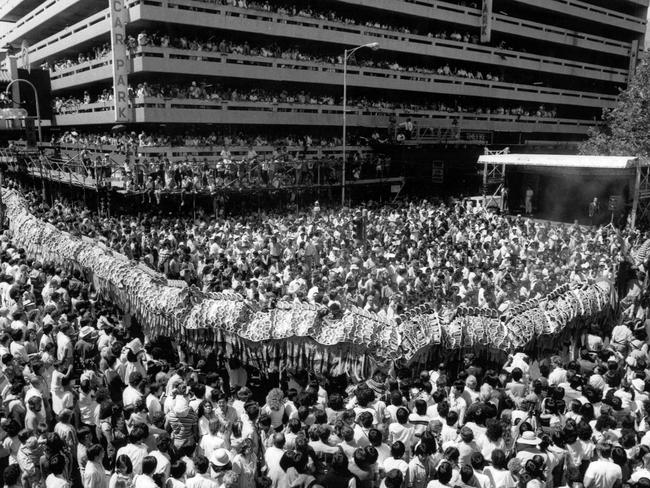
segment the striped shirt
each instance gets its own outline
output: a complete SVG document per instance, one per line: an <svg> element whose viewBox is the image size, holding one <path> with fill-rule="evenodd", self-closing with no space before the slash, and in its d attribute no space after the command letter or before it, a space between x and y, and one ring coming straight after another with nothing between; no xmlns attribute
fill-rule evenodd
<svg viewBox="0 0 650 488"><path fill-rule="evenodd" d="M198 418L196 414L193 410L190 409L186 416L178 416L173 410L167 414L167 423L170 427L172 431L172 438L176 447L180 447L186 445L192 445L196 443L196 439L194 437L194 426L198 425Z"/></svg>

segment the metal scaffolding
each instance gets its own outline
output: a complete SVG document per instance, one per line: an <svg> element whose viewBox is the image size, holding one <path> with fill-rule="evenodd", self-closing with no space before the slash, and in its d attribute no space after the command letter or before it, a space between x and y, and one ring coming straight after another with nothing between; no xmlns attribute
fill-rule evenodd
<svg viewBox="0 0 650 488"><path fill-rule="evenodd" d="M500 210L504 210L505 201L504 194L506 190L505 181L506 171L506 167L505 163L497 163L485 162L483 169L483 183L482 187L483 203L483 207L493 206L497 206ZM506 155L510 153L510 149L506 148L502 150L493 151L485 147L484 154L488 156L495 155Z"/></svg>
<svg viewBox="0 0 650 488"><path fill-rule="evenodd" d="M638 157L636 165L636 174L634 196L633 205L630 220L631 227L637 226L646 228L650 226L650 168L649 161Z"/></svg>

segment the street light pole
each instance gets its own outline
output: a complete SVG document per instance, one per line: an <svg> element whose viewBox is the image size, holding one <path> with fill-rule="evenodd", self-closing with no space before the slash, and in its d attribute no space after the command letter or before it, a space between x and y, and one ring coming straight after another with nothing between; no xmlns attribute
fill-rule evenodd
<svg viewBox="0 0 650 488"><path fill-rule="evenodd" d="M34 93L36 109L38 136L39 143L42 143L42 133L41 124L40 107L38 95L36 87L28 80L18 78L20 79L15 79L10 82L7 86L5 92L6 95L9 95L9 90L14 83L19 82L23 82L28 84L32 89Z"/></svg>
<svg viewBox="0 0 650 488"><path fill-rule="evenodd" d="M343 68L343 113L342 136L342 177L341 200L341 207L345 206L345 196L346 174L346 131L347 127L346 122L347 100L347 68L348 50L344 49Z"/></svg>
<svg viewBox="0 0 650 488"><path fill-rule="evenodd" d="M346 49L344 50L343 63L343 108L342 131L342 156L343 160L342 165L342 175L341 198L341 206L345 206L346 169L347 157L346 153L347 149L347 98L347 60L358 50L364 48L370 48L373 50L377 50L379 46L378 42L373 42L358 46L350 50Z"/></svg>

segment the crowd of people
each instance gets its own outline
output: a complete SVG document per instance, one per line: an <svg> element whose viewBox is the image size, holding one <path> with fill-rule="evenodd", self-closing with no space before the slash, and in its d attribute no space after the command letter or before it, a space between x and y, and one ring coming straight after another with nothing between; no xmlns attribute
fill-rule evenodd
<svg viewBox="0 0 650 488"><path fill-rule="evenodd" d="M385 20L381 21L374 19L365 19L355 18L348 14L341 14L333 10L327 9L315 3L299 4L282 0L269 2L270 1L261 2L242 0L208 0L204 3L228 5L253 10L276 13L282 15L346 23L350 25L361 25L394 32L399 32L405 34L419 34L444 39L448 39L474 43L478 43L478 36L467 32L463 33L455 29L449 32L445 30L434 33L430 32L422 32L416 28L409 27L405 25L396 25ZM464 6L476 8L476 3L459 2Z"/></svg>
<svg viewBox="0 0 650 488"><path fill-rule="evenodd" d="M73 147L77 157L67 161L66 170L87 177L96 178L98 185L114 181L123 190L142 193L144 202L160 204L162 196L169 193L180 193L182 203L187 194L215 194L221 189L236 191L251 189L279 190L292 187L329 186L341 182L342 162L338 150L341 139L292 134L279 138L238 134L230 135L213 132L206 136L193 133L128 132L95 134L72 131L54 136L46 153L48 157L61 158L61 154ZM380 151L372 152L360 150L371 145L380 145L388 142L377 130L367 137L353 134L348 139L347 180L382 178L391 177L391 158ZM172 147L205 147L210 149L210 156L191 156L171 158L165 155L142 152L146 147L168 149ZM321 150L334 149L334 153L321 155L311 152L315 147ZM19 145L9 146L18 149Z"/></svg>
<svg viewBox="0 0 650 488"><path fill-rule="evenodd" d="M275 43L261 42L257 43L246 41L242 43L229 40L212 38L206 39L196 38L192 39L185 36L171 36L167 33L142 31L137 38L131 37L131 47L133 51L139 47L151 46L176 48L196 52L214 52L224 54L237 54L247 56L257 56L289 60L307 61L338 65L344 62L341 54L326 55L319 51L310 52L299 46L288 47ZM456 77L494 81L504 81L497 75L488 71L484 76L483 71L474 71L468 68L451 66L447 62L436 67L426 66L414 66L402 65L396 61L370 58L354 58L348 61L352 65L373 68Z"/></svg>
<svg viewBox="0 0 650 488"><path fill-rule="evenodd" d="M286 104L342 106L342 98L326 94L316 94L303 90L292 92L285 90L272 90L260 88L245 90L213 84L208 79L183 83L153 83L143 82L128 88L132 99L161 99L200 100L211 103L230 102L255 102L271 104ZM347 97L347 106L352 109L406 110L414 116L421 112L444 112L461 115L466 113L480 115L508 115L520 117L557 118L557 111L555 107L548 108L544 105L531 106L515 105L506 108L501 104L466 105L456 100L450 102L421 100L417 103L382 99L376 99L365 97ZM106 111L112 109L113 93L112 89L106 88L93 92L86 90L79 94L73 94L63 97L55 97L52 103L55 114L69 114L86 110L91 103L104 103Z"/></svg>
<svg viewBox="0 0 650 488"><path fill-rule="evenodd" d="M267 12L272 12L293 17L300 17L344 23L350 25L361 25L391 32L398 32L404 34L422 35L431 38L475 44L479 43L478 31L474 32L462 31L456 29L421 32L417 27L401 26L374 19L358 19L313 5L296 4L291 2L275 1L262 3L254 2L238 2L238 7ZM142 30L139 34L128 36L127 45L133 51L139 46L153 45L203 51L244 54L246 49L243 45L238 47L230 45L227 41L216 41L212 39L205 41L180 36L176 38L171 37L167 34L155 33L150 34ZM88 61L106 58L110 57L110 44L104 43L74 57L63 58L43 63L42 68L57 72ZM264 55L268 52L277 52L276 57L285 57L280 55L277 46L273 46L262 49L253 49L259 55ZM505 42L499 41L496 47L503 49L511 49ZM222 3L214 1L205 3Z"/></svg>
<svg viewBox="0 0 650 488"><path fill-rule="evenodd" d="M306 61L337 65L341 65L343 61L341 54L326 55L320 51L309 52L297 46L287 47L276 43L262 42L256 43L252 41L236 42L222 38L220 40L213 37L208 39L192 38L185 36L171 36L167 33L142 31L137 38L129 35L128 44L132 54L139 47L144 47L148 46L181 49L197 53L197 60L201 59L201 52L210 53L233 54L299 61ZM460 66L456 67L447 63L436 66L424 66L402 65L396 61L370 58L354 58L348 61L351 65L396 71L491 81L504 81L503 77L491 72L485 72ZM95 59L108 58L110 51L106 52L104 44L91 50L91 54L79 54L76 58L70 57L58 60L53 63L53 67L62 67L66 68ZM49 64L44 64L43 68L49 68Z"/></svg>
<svg viewBox="0 0 650 488"><path fill-rule="evenodd" d="M420 202L389 206L370 206L364 209L328 209L317 207L291 213L263 212L243 218L220 215L200 219L167 217L163 215L105 219L69 204L59 204L38 210L42 218L69 231L96 238L133 260L139 261L173 279L182 279L207 291L235 291L267 308L280 301L306 301L313 304L322 304L339 311L353 306L394 318L410 307L428 303L437 309L462 305L504 311L524 301L543 297L563 283L588 283L613 279L614 263L630 245L615 230L552 226L527 219L512 221L505 217L465 208L460 202L450 206ZM171 180L173 185L183 185L184 174L181 169L165 173L165 181Z"/></svg>
<svg viewBox="0 0 650 488"><path fill-rule="evenodd" d="M191 147L206 146L212 146L243 147L247 148L251 146L258 148L271 146L281 148L337 147L341 145L340 137L330 137L314 134L302 134L290 133L280 136L239 132L227 132L213 131L205 135L194 131L176 132L147 131L95 132L68 130L52 137L51 143L57 145L73 145L82 147L103 146L110 146L123 150L127 148L183 146ZM351 147L368 143L367 137L353 133L348 136L348 143Z"/></svg>
<svg viewBox="0 0 650 488"><path fill-rule="evenodd" d="M533 358L519 352L505 362L491 365L467 353L461 364L444 362L420 369L398 366L393 370L376 369L364 380L281 367L258 372L224 350L216 350L207 358L193 356L179 343L145 337L135 319L106 302L78 270L32 259L5 234L0 237L0 393L2 400L0 465L4 486L12 488L547 488L582 485L586 488L650 487L650 364L645 318L648 304L639 291L640 273L636 274L623 301L632 319L614 324L588 324L579 340L578 357L566 349L551 357ZM619 240L609 230L582 230L492 216L460 206L443 207L424 202L332 212L316 207L305 213L207 221L126 216L102 219L69 203L59 202L49 208L34 193L28 196L33 211L58 227L92 236L175 277L204 276L206 289L234 289L254 300L326 300L332 313L366 295L366 310L388 306L388 311L445 295L466 303L498 305L507 282L518 289L507 301L533 297L560 281L584 281L609 277L609 264L619 251Z"/></svg>
<svg viewBox="0 0 650 488"><path fill-rule="evenodd" d="M111 47L109 43L103 43L92 47L89 51L87 51L78 53L76 58L71 57L61 58L51 62L46 62L41 65L41 68L56 73L69 68L91 61L105 59L108 64L110 61L111 51Z"/></svg>
<svg viewBox="0 0 650 488"><path fill-rule="evenodd" d="M316 186L331 186L340 183L342 175L342 161L335 156L323 158L305 157L303 150L293 151L288 147L272 148L270 152L258 154L253 145L247 147L243 155L233 156L228 145L222 145L220 151L215 149L215 157L176 159L172 162L167 156L142 155L135 157L125 157L122 164L104 155L94 155L87 149L80 151L80 161L70 161L66 169L86 177L95 178L98 185L116 181L124 191L142 193L142 202L161 204L162 195L173 193L180 194L181 204L185 206L185 195L202 193L216 196L220 190L238 191L254 189L271 190L287 190L293 187L310 188ZM384 155L349 150L349 165L346 172L348 180L383 178L390 176L391 158Z"/></svg>
<svg viewBox="0 0 650 488"><path fill-rule="evenodd" d="M205 192L215 195L222 189L228 189L233 191L262 188L279 190L296 186L333 185L340 179L340 167L332 160L303 159L287 152L274 150L270 157L259 158L254 148L250 147L245 157L233 160L228 149L225 145L220 154L220 159L214 164L210 164L205 158L201 163L194 159L190 161L171 162L164 158L142 158L123 167L120 176L125 183L125 190L143 192L142 202L153 203L153 197L158 205L164 193L176 192L181 194L181 205L185 205L184 195Z"/></svg>
<svg viewBox="0 0 650 488"><path fill-rule="evenodd" d="M422 30L421 25L406 25L404 19L400 19L402 25L396 25L397 18L391 17L389 22L386 18L380 20L373 18L355 18L348 13L342 14L334 10L324 8L319 4L289 2L284 0L277 0L261 2L242 0L201 0L206 3L226 5L264 12L271 12L286 16L297 17L336 22L352 25L362 26L410 35L410 34L423 36L431 38L475 44L479 44L479 37L478 32L463 31L456 27L451 29L443 28L434 32L427 29ZM492 42L493 46L502 50L517 50L523 53L527 52L525 48L520 46L516 48L501 39ZM478 3L472 2L447 0L446 3L456 4L460 6L474 9L478 8ZM133 49L142 41L147 38L131 38L130 45ZM499 13L507 15L503 10ZM360 12L355 12L356 16Z"/></svg>
<svg viewBox="0 0 650 488"><path fill-rule="evenodd" d="M198 357L176 338L150 338L136 319L100 295L81 270L38 260L13 244L9 230L0 235L0 469L5 488L578 488L650 488L650 363L647 314L650 304L646 268L632 271L621 285L617 271L640 236L628 230L559 225L491 213L460 200L444 204L419 200L332 210L316 203L308 209L229 216L222 205L214 215L172 216L157 211L101 216L77 202L60 199L49 205L30 192L30 210L42 220L75 235L89 237L166 276L211 292L237 292L266 311L284 302L324 305L334 319L354 307L394 320L423 303L437 310L465 306L505 313L528 300L541 298L561 284L619 280L620 304L612 322L581 324L575 348L564 348L551 357L532 357L517 351L503 363L486 363L467 353L460 364L441 360L420 369L399 364L389 370L378 368L360 382L346 375L321 374L277 364L267 371L257 371L228 349L216 350L208 357ZM340 175L337 165L294 158L286 148L338 145L341 139L301 135L272 139L268 136L125 133L82 134L71 130L56 138L56 144L110 145L123 148L179 145L220 147L217 164L138 158L123 167L123 178L150 203L159 201L164 192L214 191L227 184L280 186L313 182L316 177L335 182ZM133 87L134 95L226 100L302 100L322 104L338 103L333 97L213 88L200 84L185 86L152 85ZM244 0L208 0L215 3L358 24L357 20L314 8ZM384 176L389 161L358 160L350 166L354 179L366 170ZM183 40L143 32L130 43L183 46ZM54 71L91 59L106 59L106 45L75 59L54 62ZM184 40L188 49L221 51L220 42ZM478 78L479 74L443 65L441 75ZM456 32L429 35L476 43L475 35ZM535 114L532 107L498 108L496 113ZM277 146L269 159L257 157L256 146ZM248 147L247 155L238 160L229 152L232 146ZM366 22L361 25L411 32L408 28ZM77 101L59 100L55 109L61 113ZM235 49L264 55L262 49L244 44ZM392 103L358 99L351 103L388 106ZM555 109L542 106L535 113L556 117ZM376 67L403 70L407 68L364 60ZM98 99L85 92L79 105ZM98 165L88 165L90 175L97 176ZM107 102L110 91L95 95Z"/></svg>

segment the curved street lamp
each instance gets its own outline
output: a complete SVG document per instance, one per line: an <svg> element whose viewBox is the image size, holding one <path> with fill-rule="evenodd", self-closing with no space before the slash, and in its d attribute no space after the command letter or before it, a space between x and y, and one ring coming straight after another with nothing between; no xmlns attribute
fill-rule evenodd
<svg viewBox="0 0 650 488"><path fill-rule="evenodd" d="M34 93L35 100L37 121L38 135L39 143L42 143L41 119L40 112L40 107L38 95L36 87L29 80L23 79L18 78L11 81L7 86L5 92L6 95L9 95L9 90L14 83L21 82L27 83L32 89Z"/></svg>
<svg viewBox="0 0 650 488"><path fill-rule="evenodd" d="M347 100L347 61L355 52L363 48L369 48L375 51L379 49L379 43L373 42L358 46L352 49L345 49L343 59L343 122L342 127L343 131L342 150L343 161L342 172L341 204L340 205L345 206L346 167L346 143L347 127L346 122Z"/></svg>

